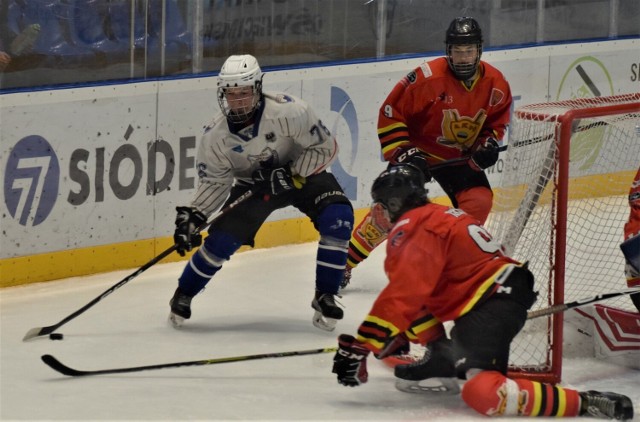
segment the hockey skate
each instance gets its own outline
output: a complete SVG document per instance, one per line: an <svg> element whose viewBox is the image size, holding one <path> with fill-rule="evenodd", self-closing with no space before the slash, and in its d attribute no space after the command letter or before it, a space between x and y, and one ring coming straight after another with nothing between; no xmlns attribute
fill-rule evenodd
<svg viewBox="0 0 640 422"><path fill-rule="evenodd" d="M394 366L394 375L398 378L396 381L396 388L400 391L412 393L436 393L457 394L460 390L459 385L455 376L455 370L452 358L452 349L451 340L443 338L428 345L424 355L420 360L410 364Z"/></svg>
<svg viewBox="0 0 640 422"><path fill-rule="evenodd" d="M351 279L352 273L353 268L347 265L344 272L343 277L340 283L340 288L341 290L346 288L349 284Z"/></svg>
<svg viewBox="0 0 640 422"><path fill-rule="evenodd" d="M181 327L185 319L189 319L191 315L191 310L190 306L193 297L185 294L178 287L169 303L171 308L169 320L175 329Z"/></svg>
<svg viewBox="0 0 640 422"><path fill-rule="evenodd" d="M633 405L629 397L620 394L609 392L588 391L579 393L582 400L580 415L587 415L597 417L621 420L631 420L634 414Z"/></svg>
<svg viewBox="0 0 640 422"><path fill-rule="evenodd" d="M343 311L336 303L334 295L327 293L322 293L317 291L311 305L315 311L312 321L313 325L325 331L332 331L334 330L338 320L343 319Z"/></svg>

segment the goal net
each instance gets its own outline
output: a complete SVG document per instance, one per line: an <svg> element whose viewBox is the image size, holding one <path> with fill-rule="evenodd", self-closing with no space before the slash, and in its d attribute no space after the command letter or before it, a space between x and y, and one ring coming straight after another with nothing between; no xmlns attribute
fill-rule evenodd
<svg viewBox="0 0 640 422"><path fill-rule="evenodd" d="M623 226L629 215L627 194L640 164L640 93L607 97L588 98L528 105L517 109L514 113L500 180L494 187L494 205L486 225L489 231L506 246L507 252L517 259L529 262L529 267L535 275L539 298L533 310L626 288L624 262L619 246L623 239ZM559 382L561 376L563 329L563 318L561 314L529 320L512 345L511 362L512 375L524 376L542 381ZM630 310L635 309L627 296L605 302L609 306Z"/></svg>

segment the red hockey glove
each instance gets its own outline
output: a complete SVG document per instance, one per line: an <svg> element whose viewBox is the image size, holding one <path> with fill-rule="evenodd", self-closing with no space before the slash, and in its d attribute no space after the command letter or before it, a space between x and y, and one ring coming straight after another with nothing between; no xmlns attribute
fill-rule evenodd
<svg viewBox="0 0 640 422"><path fill-rule="evenodd" d="M401 333L391 338L386 342L384 348L375 356L379 359L383 359L390 356L407 355L410 351L411 344L409 340L404 333Z"/></svg>
<svg viewBox="0 0 640 422"><path fill-rule="evenodd" d="M470 167L477 171L481 171L493 165L497 162L499 155L499 145L497 140L491 137L489 137L484 140L472 154L468 162Z"/></svg>
<svg viewBox="0 0 640 422"><path fill-rule="evenodd" d="M368 379L368 375L366 361L368 355L370 351L360 343L352 335L341 334L338 339L339 341L339 348L334 357L334 362L332 372L336 374L338 382L343 385L353 387L366 383Z"/></svg>

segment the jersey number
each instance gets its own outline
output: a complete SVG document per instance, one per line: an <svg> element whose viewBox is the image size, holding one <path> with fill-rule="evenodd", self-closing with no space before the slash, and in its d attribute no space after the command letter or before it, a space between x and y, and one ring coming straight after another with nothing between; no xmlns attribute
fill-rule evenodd
<svg viewBox="0 0 640 422"><path fill-rule="evenodd" d="M491 235L487 231L484 227L477 225L468 225L468 231L470 236L482 251L492 254L498 252L502 252L502 247L501 243L493 239Z"/></svg>

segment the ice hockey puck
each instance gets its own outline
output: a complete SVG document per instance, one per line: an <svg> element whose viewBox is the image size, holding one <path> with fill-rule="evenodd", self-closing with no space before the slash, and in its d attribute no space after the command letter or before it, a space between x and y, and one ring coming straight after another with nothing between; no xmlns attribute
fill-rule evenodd
<svg viewBox="0 0 640 422"><path fill-rule="evenodd" d="M53 340L63 340L63 334L59 333L51 333L49 336L50 339Z"/></svg>

